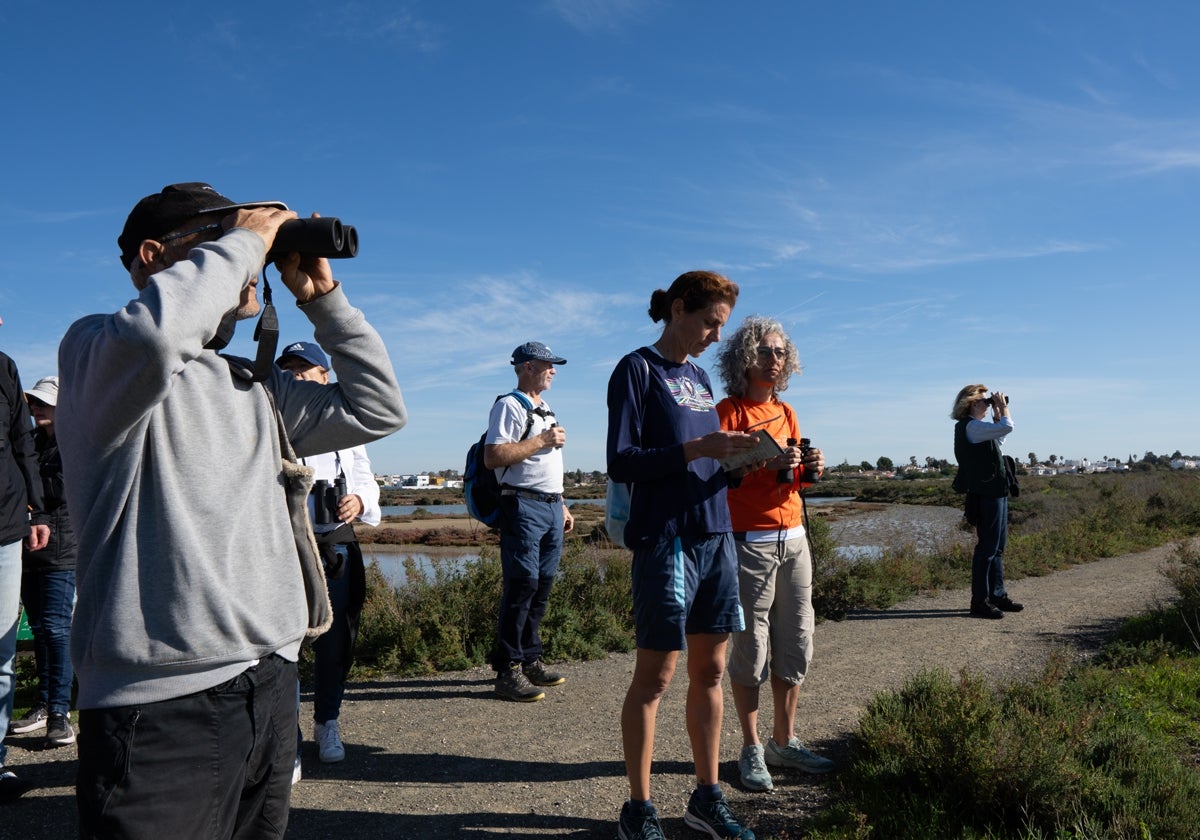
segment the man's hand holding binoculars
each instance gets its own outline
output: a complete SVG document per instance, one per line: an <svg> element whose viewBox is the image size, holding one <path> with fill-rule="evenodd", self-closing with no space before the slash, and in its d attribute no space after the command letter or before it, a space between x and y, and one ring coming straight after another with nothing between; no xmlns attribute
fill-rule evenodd
<svg viewBox="0 0 1200 840"><path fill-rule="evenodd" d="M327 258L293 252L289 252L274 260L283 282L295 297L299 304L304 304L331 291L337 285ZM238 227L250 230L258 234L266 242L267 252L271 251L280 228L284 223L297 218L296 212L265 207L239 210L222 221L226 230ZM313 213L311 218L319 218L319 214Z"/></svg>

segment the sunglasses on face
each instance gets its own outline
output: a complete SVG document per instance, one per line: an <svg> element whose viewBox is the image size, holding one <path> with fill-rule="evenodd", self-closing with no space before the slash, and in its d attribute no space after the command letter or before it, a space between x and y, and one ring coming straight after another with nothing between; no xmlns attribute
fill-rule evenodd
<svg viewBox="0 0 1200 840"><path fill-rule="evenodd" d="M776 348L761 346L756 351L758 356L768 358L772 356L777 359L782 359L786 358L787 352L785 348Z"/></svg>

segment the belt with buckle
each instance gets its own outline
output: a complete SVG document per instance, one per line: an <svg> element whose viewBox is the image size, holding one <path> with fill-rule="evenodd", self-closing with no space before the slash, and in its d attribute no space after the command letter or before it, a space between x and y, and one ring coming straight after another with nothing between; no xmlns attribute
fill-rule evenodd
<svg viewBox="0 0 1200 840"><path fill-rule="evenodd" d="M502 488L501 493L502 496L516 496L520 498L548 503L560 503L562 498L561 494L551 494L518 488Z"/></svg>

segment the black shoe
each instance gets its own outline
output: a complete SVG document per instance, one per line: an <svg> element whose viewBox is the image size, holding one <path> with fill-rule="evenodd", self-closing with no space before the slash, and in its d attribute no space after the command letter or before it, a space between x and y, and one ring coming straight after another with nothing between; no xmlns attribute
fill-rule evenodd
<svg viewBox="0 0 1200 840"><path fill-rule="evenodd" d="M495 683L495 690L498 695L506 699L518 702L534 702L542 700L546 693L540 688L533 686L523 672L519 663L513 663L497 675Z"/></svg>
<svg viewBox="0 0 1200 840"><path fill-rule="evenodd" d="M533 662L525 664L522 669L525 676L534 686L552 687L565 683L565 677L559 673L547 670L540 658Z"/></svg>
<svg viewBox="0 0 1200 840"><path fill-rule="evenodd" d="M14 735L25 734L45 729L47 725L48 715L48 708L40 702L33 706L25 716L19 719L10 721L8 728L8 735Z"/></svg>
<svg viewBox="0 0 1200 840"><path fill-rule="evenodd" d="M1013 601L1007 595L998 598L994 596L988 600L993 606L1005 612L1019 612L1023 610L1023 604Z"/></svg>
<svg viewBox="0 0 1200 840"><path fill-rule="evenodd" d="M970 609L970 615L974 617L993 619L1003 619L1003 612L988 601L985 600L981 602L972 602Z"/></svg>
<svg viewBox="0 0 1200 840"><path fill-rule="evenodd" d="M19 778L13 772L4 770L0 764L0 803L5 803L16 799L32 788L31 784Z"/></svg>
<svg viewBox="0 0 1200 840"><path fill-rule="evenodd" d="M77 740L68 715L61 713L51 713L47 724L46 735L46 748L52 748L71 745Z"/></svg>

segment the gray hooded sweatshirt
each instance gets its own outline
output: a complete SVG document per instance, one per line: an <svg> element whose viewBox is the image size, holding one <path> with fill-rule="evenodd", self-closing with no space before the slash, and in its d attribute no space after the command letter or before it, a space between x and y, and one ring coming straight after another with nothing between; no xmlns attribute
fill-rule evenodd
<svg viewBox="0 0 1200 840"><path fill-rule="evenodd" d="M295 540L284 495L276 416L263 386L272 392L297 455L315 454L368 442L400 429L407 419L401 395L381 338L344 296L341 286L301 307L314 326L316 341L329 353L338 381L331 385L297 381L277 369L260 385L234 375L225 358L204 347L263 263L264 241L251 231L235 228L217 241L196 246L185 260L152 276L146 288L116 314L85 316L68 330L59 349L60 394L55 416L69 505L78 533L77 599L71 643L81 709L143 704L183 696L224 683L257 659L275 653L295 661L308 623L308 608Z"/></svg>

